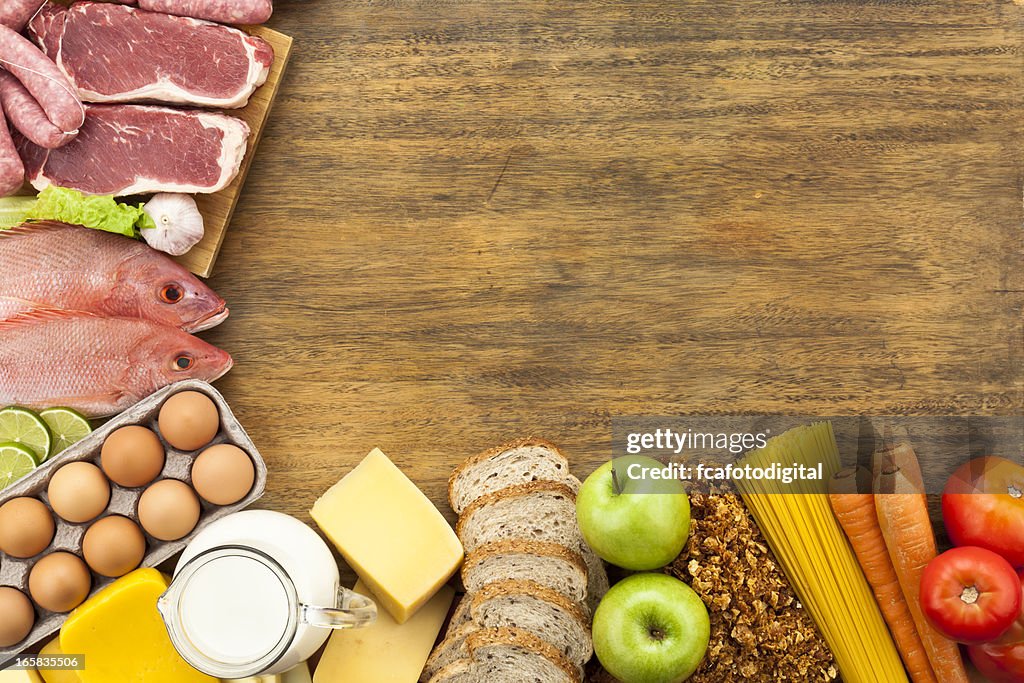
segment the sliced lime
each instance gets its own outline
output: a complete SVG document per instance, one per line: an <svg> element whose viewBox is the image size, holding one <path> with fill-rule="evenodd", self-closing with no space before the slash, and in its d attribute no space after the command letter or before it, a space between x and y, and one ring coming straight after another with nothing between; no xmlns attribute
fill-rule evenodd
<svg viewBox="0 0 1024 683"><path fill-rule="evenodd" d="M25 446L15 443L0 443L0 490L4 489L34 470L38 463L33 452Z"/></svg>
<svg viewBox="0 0 1024 683"><path fill-rule="evenodd" d="M53 439L48 426L36 413L24 408L13 406L0 410L0 442L11 442L22 445L32 450L38 462L43 462L52 454Z"/></svg>
<svg viewBox="0 0 1024 683"><path fill-rule="evenodd" d="M47 424L53 437L52 455L56 455L89 435L93 431L87 418L80 413L70 408L57 407L43 410L38 414Z"/></svg>

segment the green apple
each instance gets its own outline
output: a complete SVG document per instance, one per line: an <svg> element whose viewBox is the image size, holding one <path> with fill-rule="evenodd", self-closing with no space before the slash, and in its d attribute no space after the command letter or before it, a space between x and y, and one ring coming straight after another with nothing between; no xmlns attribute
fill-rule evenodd
<svg viewBox="0 0 1024 683"><path fill-rule="evenodd" d="M628 577L611 588L594 613L592 630L594 650L603 667L622 683L680 683L691 676L703 660L709 644L710 624L708 613L699 596L685 583L665 574L643 573Z"/></svg>
<svg viewBox="0 0 1024 683"><path fill-rule="evenodd" d="M688 538L690 526L690 505L683 483L676 479L652 479L649 475L662 472L664 465L653 458L637 456L617 458L604 464L591 474L581 486L576 502L578 525L587 543L604 560L619 567L636 571L653 570L667 565L679 555Z"/></svg>

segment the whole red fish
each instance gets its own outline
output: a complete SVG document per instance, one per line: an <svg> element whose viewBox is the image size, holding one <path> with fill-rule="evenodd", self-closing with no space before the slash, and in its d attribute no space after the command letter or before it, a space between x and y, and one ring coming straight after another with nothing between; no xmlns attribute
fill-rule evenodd
<svg viewBox="0 0 1024 683"><path fill-rule="evenodd" d="M55 222L39 222L0 231L0 321L36 309L56 309L85 311L107 316L140 318L194 332L208 329L222 322L229 314L224 300L179 264L141 242L105 232Z"/></svg>
<svg viewBox="0 0 1024 683"><path fill-rule="evenodd" d="M232 360L229 354L176 328L138 319L103 317L87 313L59 311L44 311L25 314L0 323L0 405L18 405L38 409L57 405L71 407L90 417L108 416L122 411L164 386L185 379L217 380L231 369Z"/></svg>

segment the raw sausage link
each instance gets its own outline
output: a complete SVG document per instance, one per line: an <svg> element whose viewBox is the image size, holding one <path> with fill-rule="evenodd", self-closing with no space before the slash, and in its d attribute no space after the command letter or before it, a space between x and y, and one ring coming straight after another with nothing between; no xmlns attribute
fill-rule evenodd
<svg viewBox="0 0 1024 683"><path fill-rule="evenodd" d="M49 149L57 148L72 140L76 136L63 132L50 122L42 108L27 89L10 73L0 70L0 101L9 122L29 140L39 146Z"/></svg>
<svg viewBox="0 0 1024 683"><path fill-rule="evenodd" d="M47 0L0 0L0 24L19 32L24 29L29 20L35 13Z"/></svg>
<svg viewBox="0 0 1024 683"><path fill-rule="evenodd" d="M12 140L2 109L0 109L0 197L4 197L12 194L21 188L24 183L25 175L25 168Z"/></svg>
<svg viewBox="0 0 1024 683"><path fill-rule="evenodd" d="M0 25L0 64L16 77L35 98L45 112L49 120L63 132L75 132L84 122L85 111L77 92L57 66L26 38L9 28Z"/></svg>
<svg viewBox="0 0 1024 683"><path fill-rule="evenodd" d="M139 5L142 9L230 24L263 24L269 19L273 11L272 0L139 0Z"/></svg>

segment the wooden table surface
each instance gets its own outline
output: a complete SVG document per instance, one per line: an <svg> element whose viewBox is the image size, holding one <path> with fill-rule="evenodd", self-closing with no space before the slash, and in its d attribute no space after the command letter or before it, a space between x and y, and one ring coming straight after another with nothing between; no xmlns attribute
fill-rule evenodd
<svg viewBox="0 0 1024 683"><path fill-rule="evenodd" d="M380 446L453 518L444 501L444 484L453 466L477 450L529 433L562 443L582 476L608 454L612 415L728 413L856 414L1013 414L1022 411L1022 170L1024 166L1022 12L1011 0L658 0L279 1L271 26L296 38L292 61L211 284L231 303L231 320L205 336L233 353L237 367L219 384L270 464L271 478L263 506L299 515L373 447Z"/></svg>

